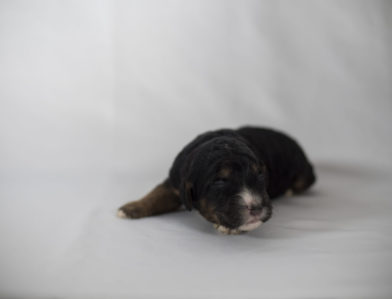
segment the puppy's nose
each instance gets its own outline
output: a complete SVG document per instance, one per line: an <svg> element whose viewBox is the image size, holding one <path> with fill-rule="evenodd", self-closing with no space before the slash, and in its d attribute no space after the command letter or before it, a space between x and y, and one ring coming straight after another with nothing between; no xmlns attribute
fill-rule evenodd
<svg viewBox="0 0 392 299"><path fill-rule="evenodd" d="M256 206L251 206L248 208L251 215L254 216L259 216L261 214L262 210L262 205L254 205Z"/></svg>

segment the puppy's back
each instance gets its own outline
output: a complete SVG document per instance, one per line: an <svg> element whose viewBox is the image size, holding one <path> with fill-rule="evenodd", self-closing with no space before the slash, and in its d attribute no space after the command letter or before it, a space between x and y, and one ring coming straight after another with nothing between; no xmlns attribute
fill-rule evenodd
<svg viewBox="0 0 392 299"><path fill-rule="evenodd" d="M316 180L312 165L307 158L305 153L301 147L294 139L283 133L272 129L255 127L243 127L235 131L248 141L253 150L257 155L260 160L264 161L267 167L269 175L269 185L268 192L271 197L276 197L283 194L289 189L294 186L294 191L299 193L310 187Z"/></svg>

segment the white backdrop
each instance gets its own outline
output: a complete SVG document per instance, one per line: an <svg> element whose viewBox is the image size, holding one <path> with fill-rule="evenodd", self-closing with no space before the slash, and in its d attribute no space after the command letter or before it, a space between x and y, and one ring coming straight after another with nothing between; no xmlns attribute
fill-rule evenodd
<svg viewBox="0 0 392 299"><path fill-rule="evenodd" d="M392 5L390 1L62 1L4 1L0 2L0 266L0 296L79 298L112 298L134 296L164 298L204 297L279 298L351 297L390 298L392 291L389 280L392 275L391 209L392 153ZM181 213L137 221L121 221L113 217L118 206L129 200L136 199L165 177L173 159L182 146L203 131L225 127L237 127L245 124L262 125L284 130L297 138L315 163L320 180L310 195L277 202L273 219L262 228L247 235L232 237L219 236L195 214Z"/></svg>

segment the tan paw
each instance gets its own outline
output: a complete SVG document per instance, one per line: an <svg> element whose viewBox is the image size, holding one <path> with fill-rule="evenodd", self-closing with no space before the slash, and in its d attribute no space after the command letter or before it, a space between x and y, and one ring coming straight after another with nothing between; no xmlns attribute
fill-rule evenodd
<svg viewBox="0 0 392 299"><path fill-rule="evenodd" d="M288 197L292 197L294 194L293 190L292 189L288 189L285 193L284 196Z"/></svg>
<svg viewBox="0 0 392 299"><path fill-rule="evenodd" d="M118 209L117 214L118 217L121 218L131 218L135 219L140 218L148 216L147 215L145 208L141 205L139 203L135 202L136 203L131 203L127 204L122 207Z"/></svg>
<svg viewBox="0 0 392 299"><path fill-rule="evenodd" d="M117 212L117 217L122 218L127 218L127 216L123 210L119 209Z"/></svg>
<svg viewBox="0 0 392 299"><path fill-rule="evenodd" d="M233 235L242 233L243 232L238 229L231 229L221 225L215 224L214 223L214 228L219 232L222 234L229 235Z"/></svg>

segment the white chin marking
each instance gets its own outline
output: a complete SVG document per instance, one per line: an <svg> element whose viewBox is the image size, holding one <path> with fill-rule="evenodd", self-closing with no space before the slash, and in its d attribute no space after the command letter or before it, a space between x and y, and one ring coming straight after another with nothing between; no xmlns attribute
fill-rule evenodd
<svg viewBox="0 0 392 299"><path fill-rule="evenodd" d="M253 222L248 224L244 224L239 227L238 230L243 231L250 231L255 229L260 226L262 222L260 221L256 221L258 222Z"/></svg>
<svg viewBox="0 0 392 299"><path fill-rule="evenodd" d="M120 210L117 211L117 217L122 218L127 218L127 216L124 211L120 209Z"/></svg>

